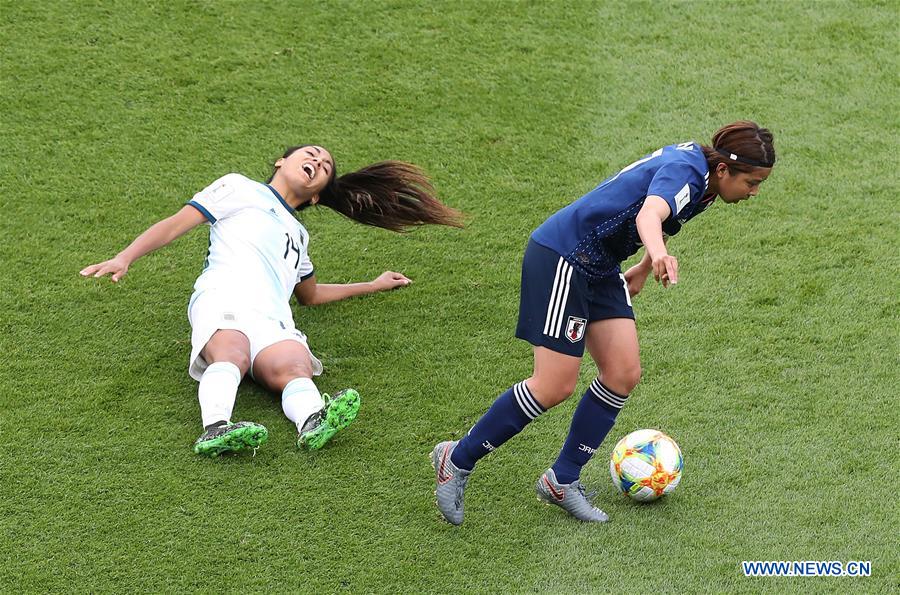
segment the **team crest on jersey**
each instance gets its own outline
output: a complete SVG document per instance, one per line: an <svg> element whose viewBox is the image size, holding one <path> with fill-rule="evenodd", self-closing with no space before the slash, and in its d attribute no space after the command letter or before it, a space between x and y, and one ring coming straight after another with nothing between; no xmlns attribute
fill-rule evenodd
<svg viewBox="0 0 900 595"><path fill-rule="evenodd" d="M583 318L578 318L571 315L568 319L566 327L566 337L570 342L575 343L579 341L583 338L587 321Z"/></svg>

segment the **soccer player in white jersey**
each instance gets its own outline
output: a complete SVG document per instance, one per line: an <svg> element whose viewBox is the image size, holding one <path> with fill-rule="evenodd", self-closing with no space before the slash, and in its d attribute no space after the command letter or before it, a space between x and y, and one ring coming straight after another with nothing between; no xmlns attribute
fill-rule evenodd
<svg viewBox="0 0 900 595"><path fill-rule="evenodd" d="M254 422L231 422L238 385L248 370L257 383L281 396L283 412L298 428L297 446L317 450L353 421L359 409L359 393L349 388L332 397L321 395L312 378L322 373L322 363L310 352L305 335L295 327L289 302L292 293L303 305L314 305L404 286L411 282L403 274L387 271L368 283L318 284L308 253L309 234L295 217L295 211L317 204L327 206L360 223L397 231L421 224L461 225L459 213L438 201L425 175L413 165L395 161L377 163L338 177L331 153L317 145L288 147L265 184L234 173L223 176L198 193L180 211L148 228L114 258L82 269L82 276L122 278L136 259L167 244L204 222L211 226L208 258L188 304L188 315L192 329L192 348L188 373L197 381L203 432L194 445L194 452L210 456L257 447L268 439L268 429Z"/></svg>
<svg viewBox="0 0 900 595"><path fill-rule="evenodd" d="M717 197L732 204L754 197L775 163L772 133L752 122L740 121L721 128L712 138L712 147L689 142L664 147L622 169L583 197L554 214L533 232L523 260L520 310L516 336L533 344L534 374L503 392L463 439L438 443L431 454L436 473L437 504L445 519L456 526L462 522L464 489L477 461L523 430L529 422L569 397L575 388L585 346L600 371L575 409L568 436L555 463L537 479L537 496L585 522L605 522L608 515L591 504L580 482L580 472L614 424L616 416L641 377L638 342L631 301L651 274L666 287L678 282L678 261L666 251L665 237L677 234L684 224L708 208ZM640 262L622 274L619 264L642 247L646 250Z"/></svg>

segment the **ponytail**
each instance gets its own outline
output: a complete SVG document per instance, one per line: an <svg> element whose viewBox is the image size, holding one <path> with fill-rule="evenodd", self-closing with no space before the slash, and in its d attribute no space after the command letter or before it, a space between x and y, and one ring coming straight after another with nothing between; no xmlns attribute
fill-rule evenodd
<svg viewBox="0 0 900 595"><path fill-rule="evenodd" d="M434 190L425 174L417 167L408 163L396 161L383 161L338 177L333 176L320 195L319 204L326 206L357 222L402 233L415 225L434 224L462 227L462 213L443 204L434 197Z"/></svg>
<svg viewBox="0 0 900 595"><path fill-rule="evenodd" d="M435 191L424 172L415 165L398 161L382 161L338 177L336 167L326 186L319 194L318 204L328 207L357 222L398 232L404 232L415 226L433 224L462 227L462 213L441 203L434 195ZM282 157L286 158L296 151L309 145L287 147ZM299 210L310 207L313 203L304 203ZM267 181L272 182L277 167Z"/></svg>

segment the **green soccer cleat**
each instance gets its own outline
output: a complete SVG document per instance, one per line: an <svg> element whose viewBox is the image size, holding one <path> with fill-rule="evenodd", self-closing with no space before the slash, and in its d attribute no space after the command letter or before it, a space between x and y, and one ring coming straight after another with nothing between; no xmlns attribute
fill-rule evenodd
<svg viewBox="0 0 900 595"><path fill-rule="evenodd" d="M252 422L243 421L207 429L194 443L193 451L198 454L211 457L215 457L225 452L235 452L247 449L255 449L267 441L268 431L264 426Z"/></svg>
<svg viewBox="0 0 900 595"><path fill-rule="evenodd" d="M338 432L348 427L357 416L360 405L360 395L355 389L346 389L339 392L332 398L326 394L322 395L326 403L323 409L313 414L304 424L297 441L298 448L306 448L310 450L319 450Z"/></svg>

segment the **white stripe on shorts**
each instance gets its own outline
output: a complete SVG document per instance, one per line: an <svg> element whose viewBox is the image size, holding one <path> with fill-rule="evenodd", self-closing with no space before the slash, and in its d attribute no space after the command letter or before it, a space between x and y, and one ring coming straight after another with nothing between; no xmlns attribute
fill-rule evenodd
<svg viewBox="0 0 900 595"><path fill-rule="evenodd" d="M558 338L562 321L562 316L564 312L569 291L569 286L572 273L572 268L561 256L557 265L557 269L548 307L543 334Z"/></svg>
<svg viewBox="0 0 900 595"><path fill-rule="evenodd" d="M625 293L626 301L629 307L633 306L632 305L626 279L625 278L624 274L620 273L619 275L623 283L623 285Z"/></svg>
<svg viewBox="0 0 900 595"><path fill-rule="evenodd" d="M567 264L568 270L566 275L565 284L565 290L562 299L561 306L558 310L558 318L556 323L555 332L553 333L553 337L558 339L560 337L560 333L570 288L570 281L574 270Z"/></svg>
<svg viewBox="0 0 900 595"><path fill-rule="evenodd" d="M564 259L560 257L557 265L556 272L550 298L548 305L543 334L549 334L551 315L554 309L554 305L559 284L561 268L565 263Z"/></svg>

